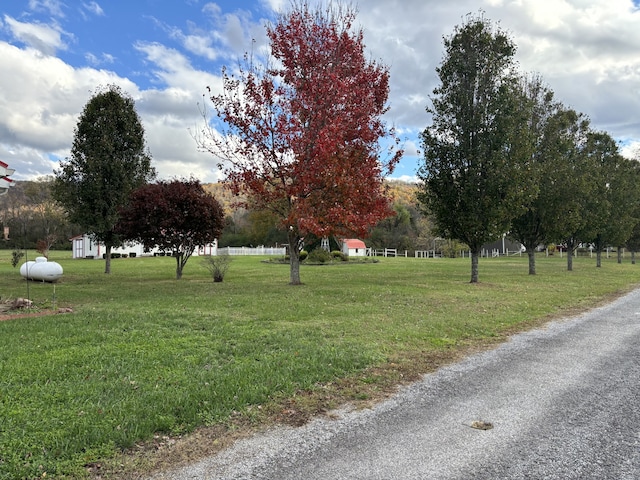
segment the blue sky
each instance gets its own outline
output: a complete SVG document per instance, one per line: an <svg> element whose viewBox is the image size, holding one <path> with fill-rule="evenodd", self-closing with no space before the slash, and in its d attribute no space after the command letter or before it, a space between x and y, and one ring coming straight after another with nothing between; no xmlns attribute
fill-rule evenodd
<svg viewBox="0 0 640 480"><path fill-rule="evenodd" d="M50 174L68 153L80 112L97 86L115 83L132 95L146 130L147 141L161 178L194 175L207 183L221 178L209 153L198 152L191 134L201 123L198 106L207 85L217 89L221 66L234 63L254 42L258 48L265 48L264 24L289 2L285 0L230 0L211 2L200 0L15 0L0 3L0 140L0 159L16 169L14 179L27 179ZM392 177L410 179L416 174L418 134L430 121L424 109L437 82L435 70L442 57L442 36L450 34L468 13L484 9L486 17L497 22L512 35L518 47L517 59L523 72L538 72L565 104L590 116L594 128L606 130L624 144L624 152L631 157L640 141L640 0L493 0L360 0L358 22L363 29L369 56L388 65L391 75L390 109L386 119L407 139L406 154Z"/></svg>

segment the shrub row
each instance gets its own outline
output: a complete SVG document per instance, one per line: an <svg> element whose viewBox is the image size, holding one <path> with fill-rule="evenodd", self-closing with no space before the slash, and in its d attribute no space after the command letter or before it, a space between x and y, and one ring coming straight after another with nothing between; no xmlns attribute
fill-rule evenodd
<svg viewBox="0 0 640 480"><path fill-rule="evenodd" d="M129 258L127 257L135 258L136 256L136 252L130 252L129 254L125 253L111 253L110 257L111 259L122 258ZM102 255L102 259L106 259L106 253ZM95 258L92 256L88 256L85 258Z"/></svg>

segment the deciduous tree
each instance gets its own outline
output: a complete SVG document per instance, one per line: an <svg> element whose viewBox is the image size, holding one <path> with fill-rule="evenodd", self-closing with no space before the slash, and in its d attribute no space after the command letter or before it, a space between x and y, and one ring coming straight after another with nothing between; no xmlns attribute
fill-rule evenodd
<svg viewBox="0 0 640 480"><path fill-rule="evenodd" d="M176 278L180 279L186 264L196 247L211 244L220 234L224 224L224 213L219 203L203 189L198 180L192 179L187 181L175 180L169 182L163 181L143 186L131 193L128 205L120 209L120 220L117 226L117 232L125 240L134 240L143 244L146 249L157 248L170 251L176 260Z"/></svg>
<svg viewBox="0 0 640 480"><path fill-rule="evenodd" d="M631 252L631 261L635 266L636 260L636 252L640 251L640 222L635 224L635 225L625 245L627 249ZM640 211L637 211L636 214L640 216Z"/></svg>
<svg viewBox="0 0 640 480"><path fill-rule="evenodd" d="M71 222L80 226L97 241L104 243L106 251L105 273L111 273L111 248L120 244L121 240L115 230L119 209L126 204L132 191L151 180L156 175L151 163L151 157L144 138L144 129L135 108L134 99L123 93L119 87L111 85L95 94L86 105L77 124L70 157L60 163L60 169L56 170L52 191L53 197L63 206Z"/></svg>
<svg viewBox="0 0 640 480"><path fill-rule="evenodd" d="M386 67L366 59L362 31L352 27L356 14L353 9L333 3L328 7L311 8L306 1L292 2L290 10L280 16L275 24L266 28L271 50L271 60L261 64L248 55L238 74L223 71L223 92L210 96L217 114L224 124L219 125L222 135L210 128L199 143L222 160L220 166L236 192L247 192L251 209L268 210L277 216L281 227L287 231L290 255L290 284L300 284L299 253L306 235L312 233L320 237L335 235L363 235L382 218L392 214L383 186L383 175L392 171L402 152L398 149L393 129L388 128L381 117L387 110L389 73ZM392 146L385 155L379 142L386 138Z"/></svg>
<svg viewBox="0 0 640 480"><path fill-rule="evenodd" d="M543 207L546 213L544 227L553 241L565 245L567 252L567 271L573 270L573 256L579 244L589 240L591 236L589 221L589 204L594 184L593 163L588 161L585 151L590 128L588 118L572 109L563 108L553 118L553 125L549 128L556 129L560 133L552 150L552 155L555 159L541 178L540 197L545 203Z"/></svg>
<svg viewBox="0 0 640 480"><path fill-rule="evenodd" d="M613 246L621 248L631 236L634 227L638 221L637 215L638 203L640 199L637 162L624 158L619 152L618 146L614 139L606 132L591 132L587 139L586 154L594 166L592 177L594 181L593 193L589 196L588 221L594 234L590 240L596 251L596 266L601 268L601 255L605 248Z"/></svg>
<svg viewBox="0 0 640 480"><path fill-rule="evenodd" d="M62 209L51 196L51 190L54 180L52 176L46 176L27 183L24 188L25 194L28 200L28 207L33 213L33 219L36 224L32 226L39 230L38 234L43 246L47 253L42 252L48 259L48 252L53 246L62 232L66 222L66 218Z"/></svg>
<svg viewBox="0 0 640 480"><path fill-rule="evenodd" d="M513 219L509 235L526 247L529 261L529 274L534 275L536 271L535 258L535 251L538 246L548 244L558 240L559 225L570 226L569 231L574 231L573 223L582 219L574 216L561 220L559 214L576 200L567 196L571 190L560 186L570 184L576 177L563 168L579 161L578 149L581 135L586 133L588 121L581 125L583 117L572 111L568 111L560 102L555 100L552 91L544 85L540 76L534 76L524 82L524 91L531 101L525 126L530 137L529 150L522 152L531 157L530 168L531 174L536 183L535 194L530 197L522 214Z"/></svg>
<svg viewBox="0 0 640 480"><path fill-rule="evenodd" d="M527 99L519 88L514 56L516 47L507 34L482 17L474 17L455 29L454 34L444 40L445 52L444 60L436 70L441 83L434 91L432 106L426 110L432 115L432 124L423 131L424 163L417 174L424 184L419 198L428 213L433 215L437 231L442 237L456 239L468 245L472 255L471 282L478 282L478 261L482 245L499 238L509 230L511 220L520 213L535 184L528 174L528 157L522 153L528 139L526 128Z"/></svg>

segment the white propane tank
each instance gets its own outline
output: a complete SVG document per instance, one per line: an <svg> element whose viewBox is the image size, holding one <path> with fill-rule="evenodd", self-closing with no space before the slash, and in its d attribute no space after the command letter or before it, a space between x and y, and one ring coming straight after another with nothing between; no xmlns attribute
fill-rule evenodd
<svg viewBox="0 0 640 480"><path fill-rule="evenodd" d="M46 257L38 257L33 261L26 262L21 266L20 271L21 276L27 279L50 282L54 282L62 277L63 271L61 265L56 262L48 262Z"/></svg>

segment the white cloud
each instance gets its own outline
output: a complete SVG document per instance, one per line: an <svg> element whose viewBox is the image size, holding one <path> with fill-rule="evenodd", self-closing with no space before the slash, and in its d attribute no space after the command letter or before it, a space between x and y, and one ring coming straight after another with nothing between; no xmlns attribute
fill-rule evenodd
<svg viewBox="0 0 640 480"><path fill-rule="evenodd" d="M390 180L396 180L408 183L414 184L419 182L417 176L406 175L394 176L393 175L387 178Z"/></svg>
<svg viewBox="0 0 640 480"><path fill-rule="evenodd" d="M130 82L104 70L85 69L74 69L56 57L44 56L31 49L22 49L0 41L0 55L3 71L12 73L0 75L0 89L3 93L0 97L0 151L8 152L8 158L17 170L13 178L20 179L52 173L51 154L63 158L68 154L79 114L97 86L113 83L119 84L127 91L135 91L135 86Z"/></svg>
<svg viewBox="0 0 640 480"><path fill-rule="evenodd" d="M211 155L197 150L195 141L190 132L197 131L204 122L198 106L208 102L208 98L202 98L208 85L214 92L220 89L221 81L219 76L195 69L184 55L177 51L156 43L138 43L136 47L151 65L157 88L142 91L135 102L144 124L147 137L155 165L161 177L188 177L192 174L204 181L218 181L219 175Z"/></svg>
<svg viewBox="0 0 640 480"><path fill-rule="evenodd" d="M144 126L148 145L161 178L196 176L204 181L215 181L220 179L211 155L199 152L189 130L197 130L199 122L203 122L197 105L203 102L202 95L209 84L214 90L219 89L220 77L194 69L188 59L178 52L157 44L140 44L136 46L149 63L157 88L141 90L136 84L109 71L90 68L74 68L57 58L40 54L34 50L20 48L0 41L0 56L3 60L1 70L12 74L0 74L0 151L0 156L17 170L13 177L19 180L45 175L50 175L57 166L56 159L63 159L68 156L79 115L99 85L118 84L136 100L136 107ZM97 64L112 60L110 56L91 58Z"/></svg>
<svg viewBox="0 0 640 480"><path fill-rule="evenodd" d="M88 3L83 3L83 8L94 15L99 16L104 16L105 14L103 10L100 5L96 2L92 1Z"/></svg>
<svg viewBox="0 0 640 480"><path fill-rule="evenodd" d="M391 92L389 117L405 129L422 130L430 119L425 111L429 96L438 82L435 71L444 56L442 37L450 35L456 25L462 24L468 13L477 14L482 7L484 16L511 33L518 50L516 57L523 72L537 71L565 104L588 115L598 129L605 129L615 136L639 135L640 127L637 113L640 109L640 14L631 0L498 0L442 2L435 0L369 0L361 4L357 21L364 29L366 43L374 59L380 59L390 67Z"/></svg>
<svg viewBox="0 0 640 480"><path fill-rule="evenodd" d="M63 31L57 24L49 25L38 23L23 23L5 14L4 20L11 33L15 39L47 55L54 55L58 49L66 49L66 45L62 39Z"/></svg>
<svg viewBox="0 0 640 480"><path fill-rule="evenodd" d="M41 149L24 146L9 146L0 142L0 158L12 168L19 167L15 174L10 177L16 180L36 178L47 175L51 175L58 164L50 159Z"/></svg>
<svg viewBox="0 0 640 480"><path fill-rule="evenodd" d="M621 149L621 154L627 158L631 159L635 159L640 161L640 140L635 140L633 141L625 142Z"/></svg>
<svg viewBox="0 0 640 480"><path fill-rule="evenodd" d="M290 4L285 0L261 0L261 3L265 4L269 8L274 11L282 11Z"/></svg>
<svg viewBox="0 0 640 480"><path fill-rule="evenodd" d="M29 9L36 12L43 12L47 13L52 16L61 18L65 16L62 9L64 5L61 1L57 0L29 0Z"/></svg>
<svg viewBox="0 0 640 480"><path fill-rule="evenodd" d="M200 27L193 22L188 22L186 32L179 28L169 26L156 20L158 26L162 28L188 52L202 58L213 61L223 58L234 60L242 56L254 41L261 47L265 43L266 38L263 26L264 20L254 21L249 12L238 10L232 13L223 13L218 4L208 3L201 9L208 24Z"/></svg>
<svg viewBox="0 0 640 480"><path fill-rule="evenodd" d="M154 81L160 90L167 88L189 92L195 104L199 101L207 86L214 87L220 84L219 76L210 73L195 69L188 58L182 53L177 50L169 48L158 43L148 43L138 42L135 47L139 52L144 54L147 62L151 65L151 72ZM175 93L169 92L169 98L173 97Z"/></svg>
<svg viewBox="0 0 640 480"><path fill-rule="evenodd" d="M215 48L212 47L212 40L207 37L195 35L181 35L183 46L190 52L213 61L219 57L219 51Z"/></svg>
<svg viewBox="0 0 640 480"><path fill-rule="evenodd" d="M94 54L89 52L85 54L85 58L87 62L91 65L95 67L103 65L113 64L116 58L112 55L104 53L99 56L94 55Z"/></svg>
<svg viewBox="0 0 640 480"><path fill-rule="evenodd" d="M406 156L409 156L416 157L420 156L420 151L416 142L412 140L408 140L403 143L402 147Z"/></svg>

